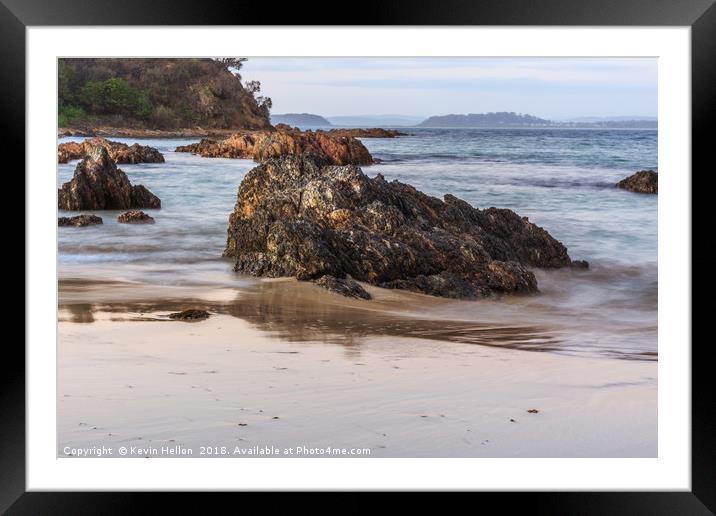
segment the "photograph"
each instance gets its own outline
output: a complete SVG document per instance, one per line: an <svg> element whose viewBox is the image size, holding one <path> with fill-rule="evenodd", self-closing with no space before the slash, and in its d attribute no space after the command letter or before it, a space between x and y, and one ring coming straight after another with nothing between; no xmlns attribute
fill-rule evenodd
<svg viewBox="0 0 716 516"><path fill-rule="evenodd" d="M658 171L659 60L655 57L336 57L61 57L57 58L57 284L57 458L658 458Z"/></svg>

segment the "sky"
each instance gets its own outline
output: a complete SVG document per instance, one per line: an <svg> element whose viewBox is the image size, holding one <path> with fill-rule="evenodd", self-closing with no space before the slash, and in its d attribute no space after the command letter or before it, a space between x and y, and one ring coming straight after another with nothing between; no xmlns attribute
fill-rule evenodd
<svg viewBox="0 0 716 516"><path fill-rule="evenodd" d="M273 98L273 113L311 113L326 116L391 114L425 116L455 113L477 113L495 111L511 111L529 114L549 119L559 119L589 116L657 116L657 58L449 58L418 57L414 58L318 58L249 58L241 72L244 81L257 80L261 82L261 94Z"/></svg>

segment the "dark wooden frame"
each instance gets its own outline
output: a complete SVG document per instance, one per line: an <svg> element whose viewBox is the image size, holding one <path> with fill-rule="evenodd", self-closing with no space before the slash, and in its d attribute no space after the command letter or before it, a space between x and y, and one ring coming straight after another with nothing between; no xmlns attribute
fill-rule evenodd
<svg viewBox="0 0 716 516"><path fill-rule="evenodd" d="M4 146L19 162L12 168L5 168L6 176L23 177L17 172L24 169L25 117L25 27L43 25L345 25L457 25L690 26L692 39L692 167L706 173L714 166L706 161L713 145L709 136L716 111L716 5L713 0L526 0L479 1L445 0L428 3L394 0L340 5L322 0L309 3L277 4L273 9L263 2L202 0L0 0L0 60L2 64L0 104ZM713 514L716 509L716 435L713 366L708 356L712 340L705 337L692 345L692 492L555 493L480 493L481 501L497 502L500 512L516 510L539 514ZM0 512L11 514L67 513L71 514L150 513L149 497L159 496L166 512L174 505L182 512L209 514L230 495L212 496L177 493L155 495L131 493L25 493L25 352L18 340L6 339L4 346L2 387L0 393ZM368 512L384 504L377 494L359 496L354 493L341 502L342 512ZM284 502L273 496L265 508L296 510L301 501ZM425 509L431 507L421 494L410 497ZM332 511L339 507L322 496L320 504ZM242 494L242 505L257 495ZM311 511L321 508L311 501ZM692 267L702 265L692 258ZM436 509L448 509L442 502ZM699 219L692 216L695 229ZM24 180L18 187L24 190Z"/></svg>

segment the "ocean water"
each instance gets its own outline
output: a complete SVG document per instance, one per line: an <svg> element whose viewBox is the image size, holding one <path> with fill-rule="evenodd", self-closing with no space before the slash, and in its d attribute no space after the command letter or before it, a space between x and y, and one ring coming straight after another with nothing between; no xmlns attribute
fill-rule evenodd
<svg viewBox="0 0 716 516"><path fill-rule="evenodd" d="M657 196L634 194L613 187L617 181L643 168L657 169L657 132L648 130L536 129L405 129L411 135L393 139L363 139L366 146L381 163L362 169L371 177L381 172L388 180L398 179L436 197L451 193L482 209L492 206L512 209L548 231L568 247L571 258L589 260L590 271L536 271L541 293L537 296L474 302L438 300L420 313L408 314L414 318L509 324L514 321L544 329L543 338L525 338L514 347L635 359L656 359L657 347ZM154 285L248 288L257 281L232 273L230 261L220 258L225 243L228 216L232 210L241 178L256 164L250 161L197 157L172 150L197 139L147 139L139 142L156 147L166 156L165 164L120 165L133 184L143 184L162 199L162 210L144 210L157 219L155 225L125 225L115 222L119 211L98 212L105 225L86 228L58 228L59 279L111 279ZM76 162L58 165L58 186L71 179ZM461 332L461 340L470 342L471 336L467 330ZM140 140L113 138L130 144ZM61 142L79 139L61 137Z"/></svg>

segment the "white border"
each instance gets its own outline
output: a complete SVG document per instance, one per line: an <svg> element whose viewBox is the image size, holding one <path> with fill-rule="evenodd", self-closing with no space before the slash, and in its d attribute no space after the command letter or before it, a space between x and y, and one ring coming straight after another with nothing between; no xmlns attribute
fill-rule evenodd
<svg viewBox="0 0 716 516"><path fill-rule="evenodd" d="M247 28L231 27L177 28L27 27L27 252L29 271L27 278L27 490L200 489L385 489L586 490L690 490L690 270L691 266L690 217L690 29L686 27L656 28L509 28L485 27L433 28ZM255 459L239 461L230 459L97 459L85 460L56 458L56 350L56 185L52 179L56 164L56 57L61 56L217 56L223 55L268 56L655 56L659 58L659 169L660 173L659 218L659 459Z"/></svg>

